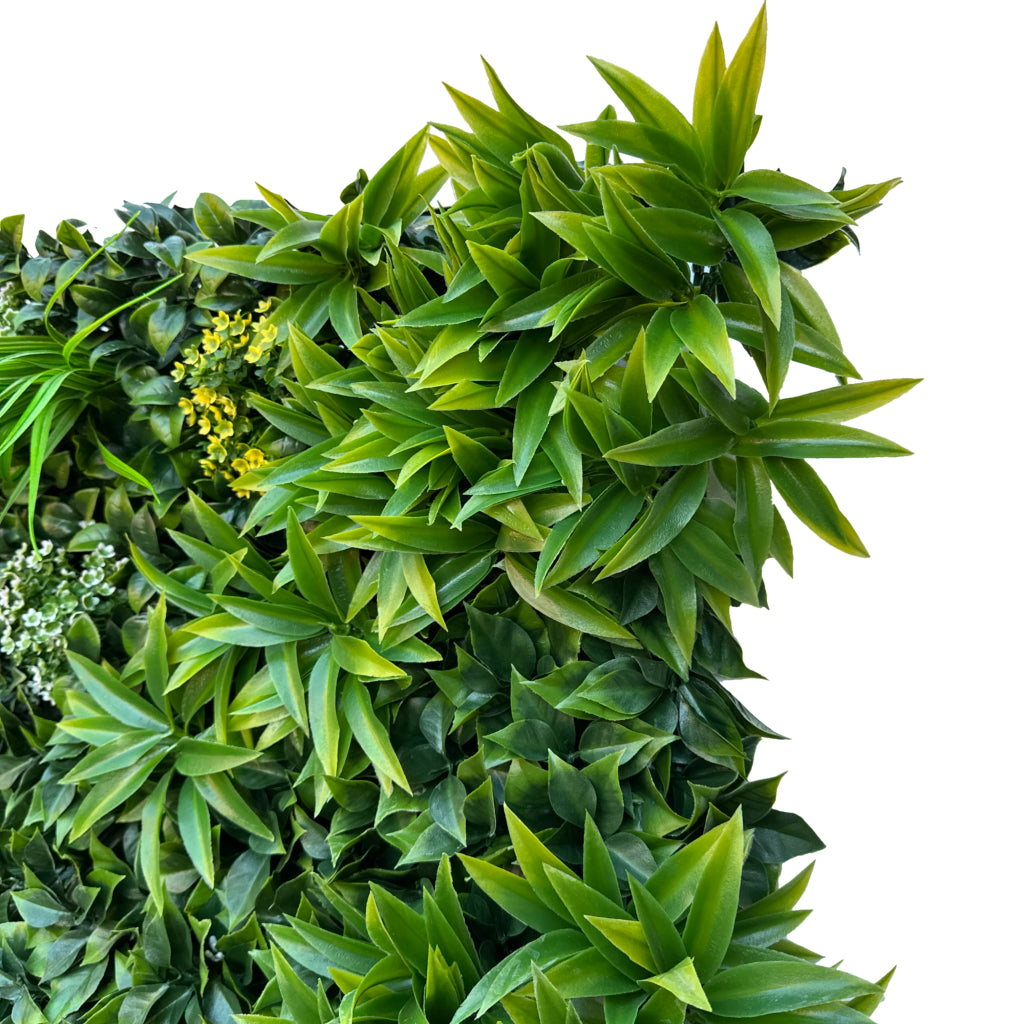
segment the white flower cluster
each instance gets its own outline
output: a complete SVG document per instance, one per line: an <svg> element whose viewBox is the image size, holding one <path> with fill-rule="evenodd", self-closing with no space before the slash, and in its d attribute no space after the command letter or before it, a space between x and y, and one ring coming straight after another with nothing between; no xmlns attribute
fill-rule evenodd
<svg viewBox="0 0 1024 1024"><path fill-rule="evenodd" d="M82 614L101 614L109 610L116 589L112 579L127 562L125 558L117 559L112 545L101 544L84 556L77 572L72 566L66 551L45 539L35 552L25 543L0 567L0 659L7 677L11 668L16 681L22 682L29 697L38 702L52 702L51 692L55 680L66 673L67 631Z"/></svg>
<svg viewBox="0 0 1024 1024"><path fill-rule="evenodd" d="M0 336L14 335L13 319L15 312L14 307L10 305L8 296L12 289L11 283L0 286Z"/></svg>

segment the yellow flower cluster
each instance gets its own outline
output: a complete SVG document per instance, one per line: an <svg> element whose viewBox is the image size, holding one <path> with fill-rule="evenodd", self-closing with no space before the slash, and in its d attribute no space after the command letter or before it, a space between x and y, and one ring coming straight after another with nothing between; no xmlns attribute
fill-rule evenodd
<svg viewBox="0 0 1024 1024"><path fill-rule="evenodd" d="M182 348L181 361L174 363L172 378L189 386L192 397L180 399L179 405L186 414L188 426L197 427L199 436L205 438L206 457L199 461L205 475L212 479L222 476L241 497L249 497L251 492L237 487L234 482L246 472L265 463L266 453L246 442L253 429L243 396L250 384L250 377L262 378L276 348L278 328L263 315L253 324L251 314L236 313L232 318L221 310L214 316L212 328L204 329L200 343ZM270 309L270 301L264 301L257 308L257 313L264 314Z"/></svg>

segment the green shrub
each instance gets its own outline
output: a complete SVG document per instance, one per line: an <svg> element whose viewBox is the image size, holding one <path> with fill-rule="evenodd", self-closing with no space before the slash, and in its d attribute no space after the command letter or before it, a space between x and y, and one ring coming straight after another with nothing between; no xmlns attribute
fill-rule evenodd
<svg viewBox="0 0 1024 1024"><path fill-rule="evenodd" d="M802 817L774 806L780 779L752 776L756 746L777 734L734 699L722 681L752 675L732 632L731 607L767 605L762 568L771 557L792 573L792 545L773 495L827 542L858 556L868 552L807 459L905 455L903 447L844 423L902 395L916 380L861 381L805 271L856 240L850 227L897 183L821 190L779 171L745 169L766 42L763 11L727 66L716 29L700 66L692 120L627 70L594 62L634 120L606 111L566 131L586 141L585 157L519 107L487 66L495 107L451 90L467 128L423 129L371 177L361 172L330 216L300 211L274 192L233 206L205 193L193 208L126 205L124 231L99 245L69 220L27 254L16 217L3 220L0 255L10 336L0 338L0 477L5 493L0 601L23 605L5 633L0 729L0 1004L11 1021L449 1024L473 1019L514 1024L867 1021L886 988L830 967L791 938L810 868L782 883L782 864L822 846ZM806 395L781 395L792 361L831 373L838 383ZM761 381L738 380L732 343L749 355ZM456 200L430 204L447 178ZM420 170L429 144L441 167Z"/></svg>

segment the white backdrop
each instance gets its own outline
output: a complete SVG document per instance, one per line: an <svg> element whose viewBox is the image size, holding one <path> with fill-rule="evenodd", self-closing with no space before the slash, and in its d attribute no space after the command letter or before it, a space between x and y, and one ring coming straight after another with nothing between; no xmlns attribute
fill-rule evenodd
<svg viewBox="0 0 1024 1024"><path fill-rule="evenodd" d="M828 189L845 163L851 186L901 175L906 182L861 225L863 256L848 249L811 274L864 378L923 376L915 392L861 422L916 451L914 458L818 464L873 557L864 561L837 553L793 521L797 579L769 574L770 612L748 610L736 615L748 662L770 678L736 684L740 697L792 741L761 747L759 776L788 770L779 805L802 813L827 842L806 900L818 910L795 937L857 973L876 977L900 963L880 1023L1010 1020L1011 945L1022 908L1009 872L1017 849L1019 764L1013 747L1019 717L1020 479L1014 387L1021 375L1019 200L1016 190L1021 15L987 0L919 15L893 0L850 4L772 0L761 131L748 166L777 167ZM182 204L208 189L229 200L256 196L255 179L311 210L334 211L338 192L361 165L371 172L427 120L457 121L441 80L481 97L487 89L477 54L484 53L522 105L548 124L588 121L613 97L584 58L589 52L637 71L688 111L699 54L716 17L730 56L757 11L756 0L572 5L549 1L368 4L182 2L171 5L94 2L21 6L0 13L3 60L0 214L26 212L31 231L77 216L109 234L121 200L157 200L176 190Z"/></svg>

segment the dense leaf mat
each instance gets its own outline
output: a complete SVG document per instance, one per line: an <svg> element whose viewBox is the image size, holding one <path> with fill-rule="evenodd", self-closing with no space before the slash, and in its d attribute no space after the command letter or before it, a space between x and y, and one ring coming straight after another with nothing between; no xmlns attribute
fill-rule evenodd
<svg viewBox="0 0 1024 1024"><path fill-rule="evenodd" d="M450 89L466 127L425 127L371 177L361 172L330 217L301 210L267 188L259 201L125 204L121 232L99 243L75 220L23 247L21 217L3 219L0 235L0 477L6 502L0 529L0 791L0 1014L9 1022L339 1022L574 1024L867 1022L885 988L828 966L790 938L810 868L780 885L782 863L822 846L803 819L774 805L779 780L751 777L756 743L778 735L731 696L722 681L749 675L729 622L733 605L766 606L762 569L770 557L792 572L792 546L775 498L832 546L867 554L809 459L906 455L895 443L845 423L905 393L916 380L861 381L805 271L857 240L851 226L898 182L824 191L776 170L745 169L764 57L764 11L727 65L716 28L700 66L691 120L630 71L593 61L632 119L609 108L559 134L523 111L487 66L495 107ZM782 397L792 361L835 377L822 391ZM421 170L428 146L440 164ZM585 141L580 161L566 135ZM450 180L455 201L435 199Z"/></svg>

